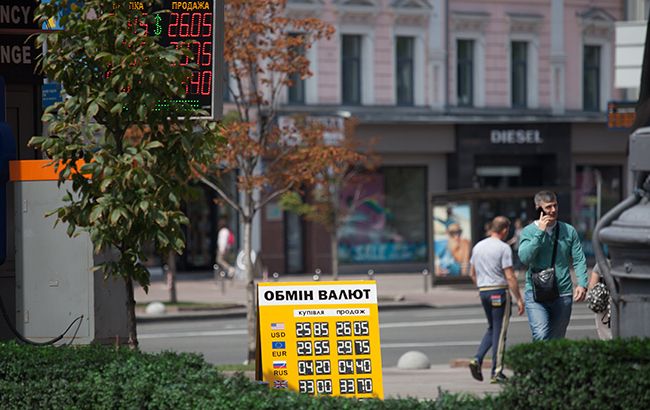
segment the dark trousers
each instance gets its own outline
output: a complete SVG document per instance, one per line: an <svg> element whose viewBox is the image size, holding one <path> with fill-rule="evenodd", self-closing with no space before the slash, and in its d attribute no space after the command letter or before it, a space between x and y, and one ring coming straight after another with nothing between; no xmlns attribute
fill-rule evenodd
<svg viewBox="0 0 650 410"><path fill-rule="evenodd" d="M492 289L479 291L481 301L488 323L488 327L476 354L476 358L481 365L487 352L492 348L492 376L502 372L507 331L511 312L511 297L508 289Z"/></svg>

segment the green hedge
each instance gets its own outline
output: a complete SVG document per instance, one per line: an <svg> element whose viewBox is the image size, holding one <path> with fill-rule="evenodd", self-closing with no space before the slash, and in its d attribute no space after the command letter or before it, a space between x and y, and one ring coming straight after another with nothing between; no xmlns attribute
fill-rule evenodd
<svg viewBox="0 0 650 410"><path fill-rule="evenodd" d="M249 380L241 375L225 379L213 366L207 364L199 355L189 354L164 353L155 355L98 346L80 347L34 347L8 343L0 345L0 409L211 409L371 409L417 410L422 409L482 409L491 406L491 399L481 400L473 396L445 394L437 401L421 401L416 399L364 400L325 397L316 398L281 390L273 390Z"/></svg>
<svg viewBox="0 0 650 410"><path fill-rule="evenodd" d="M507 366L513 370L515 374L500 395L499 400L502 408L523 409L650 409L650 339L618 339L613 341L585 340L576 341L566 340L558 340L517 345L508 350L506 357Z"/></svg>
<svg viewBox="0 0 650 410"><path fill-rule="evenodd" d="M224 378L215 367L208 364L199 355L168 353L155 355L98 346L76 347L41 347L23 346L12 343L0 344L0 409L279 409L394 409L398 410L441 409L455 410L490 409L650 409L650 338L608 341L585 340L579 341L562 340L518 345L508 350L506 357L508 366L514 373L499 395L480 398L465 394L443 394L435 401L414 399L360 400L327 397L315 398L286 391L270 389L249 380L242 375Z"/></svg>

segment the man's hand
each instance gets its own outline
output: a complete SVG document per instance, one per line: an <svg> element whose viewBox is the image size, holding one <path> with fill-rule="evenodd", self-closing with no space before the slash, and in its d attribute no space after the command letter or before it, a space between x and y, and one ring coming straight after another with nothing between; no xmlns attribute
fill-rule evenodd
<svg viewBox="0 0 650 410"><path fill-rule="evenodd" d="M523 315L523 314L525 310L524 306L524 302L520 299L518 299L517 302L517 306L518 314L519 316Z"/></svg>
<svg viewBox="0 0 650 410"><path fill-rule="evenodd" d="M584 300L586 296L587 290L587 288L578 285L574 291L574 301L579 302Z"/></svg>
<svg viewBox="0 0 650 410"><path fill-rule="evenodd" d="M540 217L538 223L538 228L543 231L555 220L550 216L548 215L543 212L540 212Z"/></svg>

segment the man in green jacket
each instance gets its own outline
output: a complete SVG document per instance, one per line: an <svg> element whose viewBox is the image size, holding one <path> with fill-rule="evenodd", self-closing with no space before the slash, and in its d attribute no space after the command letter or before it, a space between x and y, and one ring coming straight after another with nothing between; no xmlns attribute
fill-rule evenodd
<svg viewBox="0 0 650 410"><path fill-rule="evenodd" d="M557 220L558 214L557 196L551 191L540 191L535 195L534 200L536 208L539 213L539 219L525 227L521 233L518 251L519 258L528 268L526 275L526 279L524 299L533 340L545 340L565 337L567 327L570 319L573 301L583 301L586 295L588 278L585 256L576 230L571 225ZM555 228L559 229L558 243L555 262L555 273L560 296L553 300L542 302L535 302L533 295L531 277L531 270L537 271L551 267L554 236ZM578 285L574 291L570 270L571 263L576 274Z"/></svg>

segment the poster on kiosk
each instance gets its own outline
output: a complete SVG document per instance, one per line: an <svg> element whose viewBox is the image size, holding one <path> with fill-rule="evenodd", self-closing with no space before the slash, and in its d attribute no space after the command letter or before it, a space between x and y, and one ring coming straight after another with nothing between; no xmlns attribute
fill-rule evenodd
<svg viewBox="0 0 650 410"><path fill-rule="evenodd" d="M306 282L258 283L259 318L258 335L261 363L261 380L268 382L271 388L292 390L311 395L327 395L362 398L383 398L382 370L379 331L376 281L337 281L333 282Z"/></svg>

